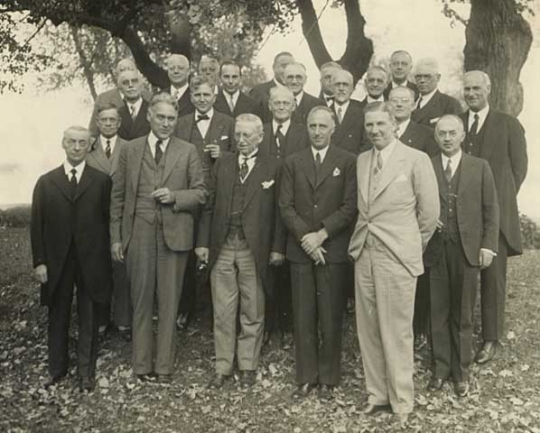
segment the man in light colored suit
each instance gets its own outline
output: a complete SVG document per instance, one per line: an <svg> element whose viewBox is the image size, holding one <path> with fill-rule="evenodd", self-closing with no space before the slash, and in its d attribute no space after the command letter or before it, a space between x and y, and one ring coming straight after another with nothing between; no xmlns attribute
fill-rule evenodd
<svg viewBox="0 0 540 433"><path fill-rule="evenodd" d="M147 116L152 130L148 135L132 141L121 150L117 173L113 180L113 189L111 195L111 247L113 259L119 262L125 261L130 279L133 311L133 373L143 381L153 379L156 372L159 380L165 383L170 382L175 360L175 319L182 288L182 281L189 251L193 248L194 211L206 202L206 192L200 159L194 146L172 136L176 125L177 117L176 101L170 94L160 93L152 98ZM157 348L155 365L153 361L152 311L155 299L157 301L158 319Z"/></svg>
<svg viewBox="0 0 540 433"><path fill-rule="evenodd" d="M358 194L358 220L349 245L349 253L355 264L356 305L357 325L368 394L368 404L364 410L365 414L372 414L390 405L402 424L406 423L414 402L413 377L413 333L412 326L416 279L423 271L422 253L435 229L439 212L437 181L429 158L426 154L403 144L396 137L397 126L390 103L375 103L367 106L365 112L365 129L374 149L360 155L357 162Z"/></svg>
<svg viewBox="0 0 540 433"><path fill-rule="evenodd" d="M241 114L236 118L235 139L238 153L225 155L216 163L214 184L209 202L201 219L195 252L201 261L210 263L214 319L214 333L216 357L216 373L208 386L219 389L226 378L232 375L236 356L242 386L249 387L254 383L262 345L264 325L265 299L264 283L270 265L275 266L283 263L285 250L285 239L282 222L277 213L277 197L280 163L278 158L259 152L258 147L263 137L263 126L261 120L253 114ZM240 330L238 337L236 331L237 316L239 316Z"/></svg>
<svg viewBox="0 0 540 433"><path fill-rule="evenodd" d="M100 132L86 156L86 161L88 165L109 175L113 178L116 174L121 148L128 143L117 135L121 122L118 108L112 102L98 107L97 114L97 125ZM126 341L131 341L131 305L129 284L124 264L113 261L113 305L114 323L118 330L122 339ZM103 309L99 311L99 333L104 334L110 324L110 317L111 303L103 304Z"/></svg>

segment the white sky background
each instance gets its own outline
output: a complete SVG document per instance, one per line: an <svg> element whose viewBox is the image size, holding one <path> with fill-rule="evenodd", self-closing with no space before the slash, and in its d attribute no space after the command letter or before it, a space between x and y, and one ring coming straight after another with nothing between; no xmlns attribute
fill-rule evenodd
<svg viewBox="0 0 540 433"><path fill-rule="evenodd" d="M0 95L0 156L0 206L4 204L30 202L33 187L39 175L59 165L63 160L64 154L60 144L62 131L69 125L78 124L86 126L91 112L91 101L86 88L75 88L58 92L41 94L28 85L23 95L10 94ZM440 87L442 91L459 88L458 79L461 72L465 39L463 26L459 24L452 28L449 20L441 14L441 2L434 0L361 0L362 12L367 22L366 33L373 40L376 58L387 57L394 49L407 49L415 59L431 55L439 60L442 74ZM529 173L519 195L520 211L540 222L540 195L537 190L540 185L540 128L536 103L540 98L540 87L536 76L540 68L540 42L536 39L540 34L540 19L538 15L529 19L533 28L535 40L521 75L525 96L525 106L519 118L527 132L529 159ZM273 57L277 51L290 50L308 69L307 91L315 95L319 92L318 72L302 34L299 17L287 35L273 34L261 49L256 61L264 66L270 76ZM344 49L346 30L344 11L328 6L321 17L320 24L329 52L336 58L340 57ZM315 0L319 12L327 0Z"/></svg>

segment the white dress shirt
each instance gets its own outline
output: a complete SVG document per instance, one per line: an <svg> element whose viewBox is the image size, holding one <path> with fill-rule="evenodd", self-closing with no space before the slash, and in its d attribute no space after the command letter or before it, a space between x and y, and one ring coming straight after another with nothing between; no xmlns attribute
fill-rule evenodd
<svg viewBox="0 0 540 433"><path fill-rule="evenodd" d="M350 100L349 100L342 104L340 104L336 101L334 105L334 109L339 121L341 122L345 116L347 110L349 105L350 105ZM341 110L341 116L339 116L339 110Z"/></svg>
<svg viewBox="0 0 540 433"><path fill-rule="evenodd" d="M214 113L214 109L212 108L205 114L210 119L206 120L203 120L197 121L197 118L203 114L197 111L195 111L195 118L196 124L203 139L205 138L207 133Z"/></svg>
<svg viewBox="0 0 540 433"><path fill-rule="evenodd" d="M373 151L372 158L373 161L376 161L377 155L378 154L380 153L382 161L383 161L383 170L386 165L388 161L388 160L393 152L397 142L397 139L394 139L391 143L381 150L379 150L375 147L373 147Z"/></svg>
<svg viewBox="0 0 540 433"><path fill-rule="evenodd" d="M296 95L294 95L295 100L296 104L296 108L297 107L301 104L304 93L303 90Z"/></svg>
<svg viewBox="0 0 540 433"><path fill-rule="evenodd" d="M411 119L410 118L398 124L397 137L400 138L403 134L407 128L410 123Z"/></svg>
<svg viewBox="0 0 540 433"><path fill-rule="evenodd" d="M384 97L384 95L381 95L377 98L376 99L372 97L368 94L367 97L367 103L380 102L385 102Z"/></svg>
<svg viewBox="0 0 540 433"><path fill-rule="evenodd" d="M148 136L148 142L152 156L155 158L156 152L156 145L158 140L160 140L151 130ZM170 139L170 137L164 140L161 140L162 144L161 146L163 154L165 154L165 152L169 143Z"/></svg>
<svg viewBox="0 0 540 433"><path fill-rule="evenodd" d="M125 101L126 102L130 113L134 120L137 116L140 110L143 100L141 96L137 101L133 102Z"/></svg>
<svg viewBox="0 0 540 433"><path fill-rule="evenodd" d="M248 170L246 176L242 179L240 176L240 180L242 184L246 181L250 174L255 164L256 159L257 158L253 156L256 155L259 149L255 149L254 151L249 154L245 156L243 154L239 153L238 158L238 165L240 168L245 161L249 169Z"/></svg>
<svg viewBox="0 0 540 433"><path fill-rule="evenodd" d="M223 89L223 94L225 98L228 105L230 106L231 100L232 97L232 101L233 109L235 108L238 101L239 95L240 95L240 91L238 89L235 93L231 94L224 90Z"/></svg>
<svg viewBox="0 0 540 433"><path fill-rule="evenodd" d="M450 157L448 157L442 153L441 154L442 161L443 171L446 171L449 159L450 161L451 159L451 163L450 165L452 172L452 178L455 173L460 163L462 157L462 153L461 148L456 154Z"/></svg>
<svg viewBox="0 0 540 433"><path fill-rule="evenodd" d="M281 124L272 119L272 126L273 134L274 136L277 132L277 129L280 124L281 126L281 133L285 136L286 136L291 123L291 120L289 119Z"/></svg>
<svg viewBox="0 0 540 433"><path fill-rule="evenodd" d="M314 161L316 160L316 154L319 153L320 155L321 160L321 164L323 163L327 152L329 148L329 146L324 147L326 148L320 149L316 149L315 147L311 146L311 150L313 155Z"/></svg>
<svg viewBox="0 0 540 433"><path fill-rule="evenodd" d="M77 170L75 175L77 182L77 184L79 184L81 179L82 174L86 165L86 163L83 159L83 161L75 167L71 165L68 161L65 161L63 165L65 173L68 179L68 181L71 181L72 175L71 170L73 169Z"/></svg>
<svg viewBox="0 0 540 433"><path fill-rule="evenodd" d="M481 130L482 127L489 112L489 104L487 104L484 108L477 112L473 112L472 110L469 110L468 122L468 126L469 130L469 132L474 122L474 118L475 114L478 114L478 125L477 132Z"/></svg>
<svg viewBox="0 0 540 433"><path fill-rule="evenodd" d="M107 140L110 144L110 152L112 156L117 139L117 135L108 138L100 134L100 140L104 154L106 152L107 142Z"/></svg>
<svg viewBox="0 0 540 433"><path fill-rule="evenodd" d="M438 90L437 88L428 94L424 95L420 94L417 104L417 108L423 108L431 99L437 91ZM422 105L420 107L420 100L422 101Z"/></svg>
<svg viewBox="0 0 540 433"><path fill-rule="evenodd" d="M189 87L187 83L182 86L178 88L171 84L170 93L177 101L181 99Z"/></svg>

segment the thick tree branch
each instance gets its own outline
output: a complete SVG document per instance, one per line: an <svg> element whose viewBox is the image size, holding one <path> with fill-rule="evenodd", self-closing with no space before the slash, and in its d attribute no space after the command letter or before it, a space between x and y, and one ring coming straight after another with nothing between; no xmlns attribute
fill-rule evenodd
<svg viewBox="0 0 540 433"><path fill-rule="evenodd" d="M79 32L77 28L73 26L69 26L70 31L75 47L77 53L82 67L85 78L90 90L91 95L94 101L96 100L97 96L94 80L94 75L91 62L88 58L86 54L82 43L80 39Z"/></svg>
<svg viewBox="0 0 540 433"><path fill-rule="evenodd" d="M302 30L316 64L319 68L324 63L332 60L324 42L319 25L317 15L312 0L297 0L297 4L302 20Z"/></svg>

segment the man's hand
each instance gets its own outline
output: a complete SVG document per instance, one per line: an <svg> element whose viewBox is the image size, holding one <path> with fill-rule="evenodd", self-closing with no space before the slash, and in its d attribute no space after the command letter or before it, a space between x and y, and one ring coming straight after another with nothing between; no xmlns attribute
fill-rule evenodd
<svg viewBox="0 0 540 433"><path fill-rule="evenodd" d="M302 237L301 244L302 247L307 254L310 255L318 248L321 246L328 236L326 229L323 228L317 232L308 233Z"/></svg>
<svg viewBox="0 0 540 433"><path fill-rule="evenodd" d="M117 242L112 244L111 249L111 256L114 262L123 263L124 260L124 256L122 247L122 243Z"/></svg>
<svg viewBox="0 0 540 433"><path fill-rule="evenodd" d="M269 264L272 266L279 266L283 263L285 258L284 254L283 254L276 252L272 252L270 253Z"/></svg>
<svg viewBox="0 0 540 433"><path fill-rule="evenodd" d="M324 253L326 253L326 250L322 247L318 247L311 255L310 253L310 258L314 261L315 265L325 265L326 263L324 256Z"/></svg>
<svg viewBox="0 0 540 433"><path fill-rule="evenodd" d="M197 257L201 262L208 263L209 257L209 248L205 247L198 247L194 250Z"/></svg>
<svg viewBox="0 0 540 433"><path fill-rule="evenodd" d="M479 261L481 269L484 269L490 266L492 262L494 257L494 253L492 251L484 249L481 249L479 255Z"/></svg>
<svg viewBox="0 0 540 433"><path fill-rule="evenodd" d="M167 188L160 188L152 192L151 196L157 201L162 204L171 204L175 202L175 197L173 193Z"/></svg>
<svg viewBox="0 0 540 433"><path fill-rule="evenodd" d="M205 146L204 151L209 153L211 158L215 159L220 158L222 154L220 145L215 144L209 144Z"/></svg>
<svg viewBox="0 0 540 433"><path fill-rule="evenodd" d="M440 219L438 219L436 225L437 230L441 231L444 226L444 225Z"/></svg>
<svg viewBox="0 0 540 433"><path fill-rule="evenodd" d="M48 280L47 270L47 266L43 264L39 265L34 268L34 277L38 282L42 284L46 284Z"/></svg>

